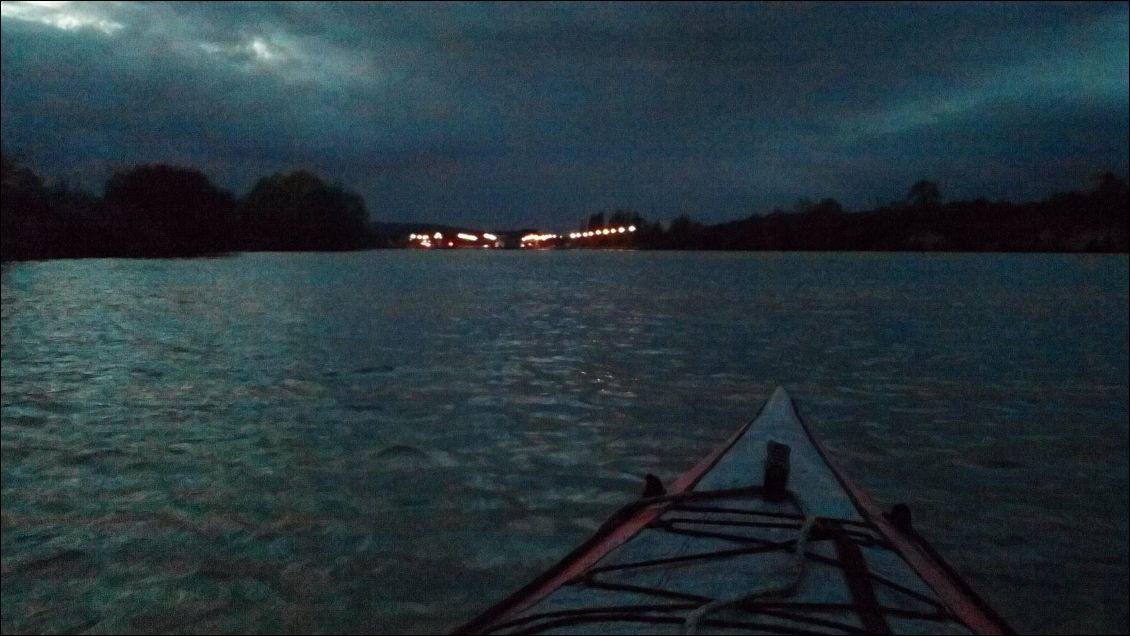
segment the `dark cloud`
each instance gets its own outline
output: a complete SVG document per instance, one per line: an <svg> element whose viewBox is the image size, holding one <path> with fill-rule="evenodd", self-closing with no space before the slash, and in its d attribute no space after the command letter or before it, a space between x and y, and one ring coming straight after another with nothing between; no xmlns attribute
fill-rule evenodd
<svg viewBox="0 0 1130 636"><path fill-rule="evenodd" d="M5 149L24 154L46 174L96 185L116 166L149 161L174 161L200 166L224 185L243 192L261 174L293 167L308 167L362 191L376 218L566 228L596 207L630 207L664 219L684 211L709 220L735 218L807 197L834 196L855 208L898 196L917 178L935 178L949 196L1033 197L1080 186L1098 171L1128 169L1127 8L1126 3L754 4L441 4L87 3L51 8L4 3L2 125Z"/></svg>

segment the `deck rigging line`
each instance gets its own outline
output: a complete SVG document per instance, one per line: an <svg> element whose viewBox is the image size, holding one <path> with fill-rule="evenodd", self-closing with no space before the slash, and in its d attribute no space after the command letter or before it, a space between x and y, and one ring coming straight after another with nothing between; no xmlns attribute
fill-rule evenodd
<svg viewBox="0 0 1130 636"><path fill-rule="evenodd" d="M798 512L794 513L753 510L714 503L720 500L761 497L763 489L757 486L711 491L693 491L649 497L632 502L613 515L602 530L650 505L667 504L664 514L651 522L644 530L692 537L717 539L736 544L731 548L593 567L569 581L567 585L656 597L657 603L625 604L530 613L491 626L490 632L516 630L525 633L537 633L568 626L615 622L645 625L682 625L685 634L694 634L701 628L740 629L798 634L814 633L877 634L892 633L886 617L963 623L935 599L868 570L861 548L894 549L869 522L807 515L795 493L787 492L787 499ZM663 588L604 580L601 575L668 565L710 561L772 552L788 552L793 556L786 579L732 597L716 599ZM840 568L852 597L852 603L820 603L788 601L799 589L809 562ZM877 586L911 598L928 607L927 611L882 606L875 594ZM778 541L738 534L736 530L796 528L795 537ZM808 549L820 541L830 541L835 546L836 558L829 558ZM749 615L749 619L710 616L725 608L735 608ZM856 614L858 626L831 618L846 611ZM737 519L698 519L693 514L727 513Z"/></svg>

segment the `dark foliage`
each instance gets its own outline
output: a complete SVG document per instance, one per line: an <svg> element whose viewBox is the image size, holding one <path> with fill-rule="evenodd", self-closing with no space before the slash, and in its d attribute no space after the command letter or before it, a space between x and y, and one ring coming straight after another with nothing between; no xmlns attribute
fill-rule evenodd
<svg viewBox="0 0 1130 636"><path fill-rule="evenodd" d="M60 215L50 206L41 178L30 169L5 154L0 160L0 238L0 246L4 259L18 259L51 257L60 251L59 238L62 228Z"/></svg>
<svg viewBox="0 0 1130 636"><path fill-rule="evenodd" d="M47 187L34 171L6 154L2 158L2 257L6 260L101 256L187 256L243 250L339 250L400 245L408 225L370 224L362 197L302 170L262 178L241 201L214 185L198 170L159 164L138 166L114 175L106 184L103 198L61 185ZM835 199L799 200L792 213L780 212L709 226L682 215L665 228L629 210L599 211L587 217L586 228L635 225L637 232L600 235L572 243L573 247L734 250L1011 251L1082 252L1127 252L1129 242L1127 181L1107 172L1090 191L1056 194L1043 201L1020 204L982 200L942 203L938 184L924 179L911 186L906 200L868 211L847 213ZM521 232L496 231L508 245L516 247Z"/></svg>
<svg viewBox="0 0 1130 636"><path fill-rule="evenodd" d="M768 250L1094 252L1128 252L1128 209L1127 182L1108 172L1100 177L1098 186L1090 191L1058 194L1039 202L1019 204L981 200L941 204L937 184L922 180L909 189L908 204L895 204L867 212L845 213L839 203L828 198L815 205L805 201L794 213L775 212L738 221L709 226L701 225L684 216L673 220L666 232L642 234L636 240L637 247L660 249Z"/></svg>
<svg viewBox="0 0 1130 636"><path fill-rule="evenodd" d="M102 198L62 184L47 188L35 172L8 155L3 155L2 254L4 260L110 256L143 257L170 257L214 254L242 250L338 250L377 246L377 240L368 225L366 208L360 196L335 185L328 185L312 174L301 171L264 177L242 201L211 183L207 176L195 169L158 164L137 166L113 175L106 183Z"/></svg>
<svg viewBox="0 0 1130 636"><path fill-rule="evenodd" d="M303 171L276 174L261 179L240 203L239 209L241 222L248 247L255 249L280 250L336 250L361 248L367 245L367 213L363 198L336 185L328 185L311 173Z"/></svg>
<svg viewBox="0 0 1130 636"><path fill-rule="evenodd" d="M930 209L934 209L939 206L941 199L940 189L936 183L928 180L921 180L912 185L907 195L907 200L913 208L921 210Z"/></svg>
<svg viewBox="0 0 1130 636"><path fill-rule="evenodd" d="M234 218L235 200L231 194L214 186L207 176L197 170L161 164L141 165L116 174L107 181L103 199L110 212L108 225L115 251L126 256L185 256L237 249L241 244Z"/></svg>

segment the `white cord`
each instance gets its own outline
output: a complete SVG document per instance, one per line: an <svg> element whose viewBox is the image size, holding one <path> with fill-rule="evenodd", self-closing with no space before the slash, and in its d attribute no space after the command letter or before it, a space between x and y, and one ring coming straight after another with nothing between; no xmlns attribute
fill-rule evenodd
<svg viewBox="0 0 1130 636"><path fill-rule="evenodd" d="M717 599L701 606L690 612L685 619L683 633L689 636L694 636L697 632L698 623L704 616L721 608L763 596L778 596L787 597L795 593L805 573L807 543L812 528L816 520L815 516L806 515L805 520L801 528L796 542L791 565L792 575L789 579L779 584L767 585L736 597L725 599Z"/></svg>

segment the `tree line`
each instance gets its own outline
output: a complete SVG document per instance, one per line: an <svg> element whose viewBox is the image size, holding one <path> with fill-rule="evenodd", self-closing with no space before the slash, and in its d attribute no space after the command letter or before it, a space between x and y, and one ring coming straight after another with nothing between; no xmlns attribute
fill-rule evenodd
<svg viewBox="0 0 1130 636"><path fill-rule="evenodd" d="M280 173L261 178L241 199L216 185L198 169L161 164L138 165L116 173L107 180L101 197L63 184L48 186L31 168L3 154L0 243L4 260L80 257L180 257L252 250L347 250L373 246L365 204L361 196L304 170Z"/></svg>
<svg viewBox="0 0 1130 636"><path fill-rule="evenodd" d="M767 214L755 214L740 220L708 225L683 214L665 225L646 221L636 213L621 210L613 213L617 219L631 218L639 230L631 239L633 246L642 249L690 250L841 251L1006 251L1029 252L1128 252L1130 223L1127 181L1109 172L1101 175L1091 189L1055 194L1042 201L1023 203L985 200L944 202L939 184L922 179L911 186L904 199L862 211L848 212L836 199L826 198L816 202L802 198L789 210L776 209ZM589 228L604 225L605 212L592 214L584 224ZM623 244L624 237L612 237Z"/></svg>
<svg viewBox="0 0 1130 636"><path fill-rule="evenodd" d="M62 184L48 186L36 172L8 155L2 155L0 252L4 260L82 257L180 257L244 251L350 250L397 245L399 224L370 224L363 197L304 170L273 174L260 179L242 198L214 185L200 170L163 164L137 165L109 177L100 196ZM912 185L903 199L863 211L848 212L836 199L798 200L791 210L776 210L725 223L705 224L683 214L666 225L649 221L635 211L621 209L593 213L581 222L585 229L634 225L637 232L596 238L583 244L598 247L691 250L973 251L1128 252L1128 201L1126 180L1105 172L1091 189L1055 194L1042 201L1023 203L984 200L944 202L938 184L924 179Z"/></svg>

